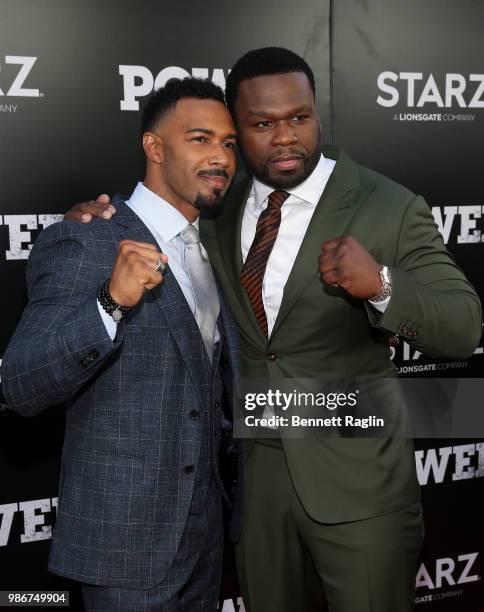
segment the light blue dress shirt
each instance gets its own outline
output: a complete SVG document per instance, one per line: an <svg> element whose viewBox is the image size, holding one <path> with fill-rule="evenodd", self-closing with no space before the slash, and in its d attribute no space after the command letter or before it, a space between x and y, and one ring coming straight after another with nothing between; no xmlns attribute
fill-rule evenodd
<svg viewBox="0 0 484 612"><path fill-rule="evenodd" d="M191 283L185 259L185 245L179 235L189 224L186 218L173 206L139 182L129 199L125 202L141 220L153 235L157 242L160 249L168 258L168 264L177 281L192 312L195 313L196 305L196 299ZM118 324L104 310L98 301L99 311L110 337L114 340ZM215 344L220 340L218 329L216 329L215 338ZM198 218L191 224L198 229L199 222Z"/></svg>

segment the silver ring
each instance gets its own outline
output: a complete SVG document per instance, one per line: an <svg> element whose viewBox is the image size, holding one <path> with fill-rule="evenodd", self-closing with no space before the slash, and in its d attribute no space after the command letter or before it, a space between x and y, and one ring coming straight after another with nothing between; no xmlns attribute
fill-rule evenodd
<svg viewBox="0 0 484 612"><path fill-rule="evenodd" d="M162 262L161 257L159 257L157 263L156 268L155 266L154 271L158 271L163 272L165 268L165 264Z"/></svg>

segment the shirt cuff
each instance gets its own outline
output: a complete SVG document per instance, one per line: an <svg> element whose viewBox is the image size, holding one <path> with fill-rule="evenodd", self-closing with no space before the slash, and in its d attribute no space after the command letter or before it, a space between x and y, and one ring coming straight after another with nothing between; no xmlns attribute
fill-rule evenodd
<svg viewBox="0 0 484 612"><path fill-rule="evenodd" d="M97 299L97 303L98 309L100 314L109 336L113 342L117 332L118 323L114 321L112 317L105 311Z"/></svg>
<svg viewBox="0 0 484 612"><path fill-rule="evenodd" d="M376 303L370 300L367 301L377 310L381 313L383 314L385 311L390 301L391 297L386 298L384 301Z"/></svg>

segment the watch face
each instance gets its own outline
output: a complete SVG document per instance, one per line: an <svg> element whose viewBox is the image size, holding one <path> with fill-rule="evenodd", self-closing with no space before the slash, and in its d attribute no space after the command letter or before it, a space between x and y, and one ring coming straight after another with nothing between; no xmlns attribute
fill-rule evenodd
<svg viewBox="0 0 484 612"><path fill-rule="evenodd" d="M116 308L113 312L111 316L112 316L112 318L115 322L119 322L122 318L123 315L121 310L118 308Z"/></svg>
<svg viewBox="0 0 484 612"><path fill-rule="evenodd" d="M391 284L391 276L390 269L386 266L385 265L382 271L386 283Z"/></svg>

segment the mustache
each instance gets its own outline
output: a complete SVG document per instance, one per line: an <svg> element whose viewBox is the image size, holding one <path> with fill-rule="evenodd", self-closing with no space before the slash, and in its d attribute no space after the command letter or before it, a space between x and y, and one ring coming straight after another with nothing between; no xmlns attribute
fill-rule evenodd
<svg viewBox="0 0 484 612"><path fill-rule="evenodd" d="M227 172L222 168L214 168L216 169L202 170L197 173L200 176L215 176L222 177L228 180L229 176Z"/></svg>

